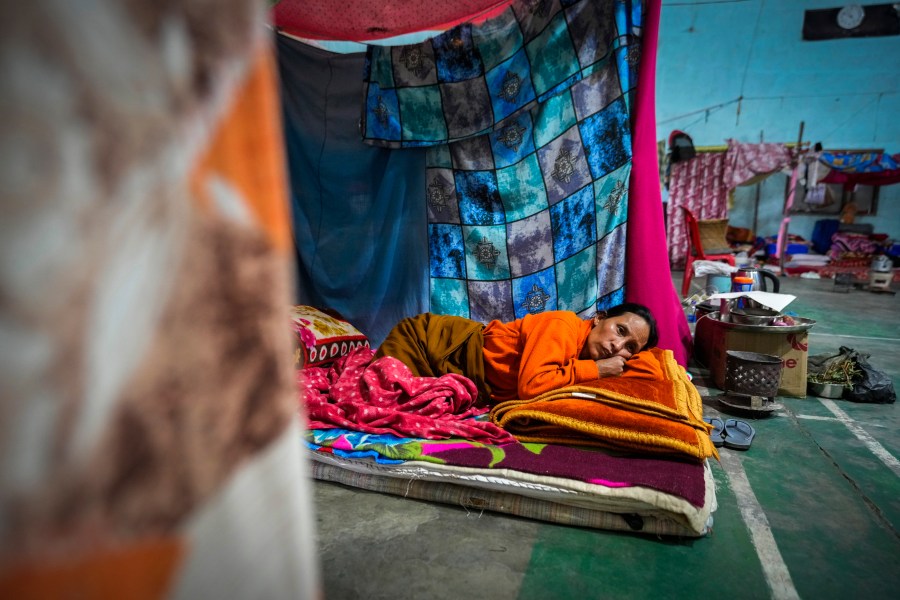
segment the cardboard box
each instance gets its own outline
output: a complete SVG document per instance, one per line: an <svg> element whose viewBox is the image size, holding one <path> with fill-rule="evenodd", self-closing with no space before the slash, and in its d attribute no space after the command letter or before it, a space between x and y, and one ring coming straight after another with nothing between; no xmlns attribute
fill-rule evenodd
<svg viewBox="0 0 900 600"><path fill-rule="evenodd" d="M752 332L740 329L712 318L700 318L695 329L694 350L697 360L708 367L713 381L718 388L724 390L726 363L726 351L730 350L755 352L777 356L782 359L782 372L778 395L805 398L807 385L808 330L785 332L773 327L767 327L764 332Z"/></svg>

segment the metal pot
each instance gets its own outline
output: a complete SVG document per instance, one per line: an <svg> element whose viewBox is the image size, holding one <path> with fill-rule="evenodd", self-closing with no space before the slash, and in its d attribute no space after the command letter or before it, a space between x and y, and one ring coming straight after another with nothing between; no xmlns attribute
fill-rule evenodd
<svg viewBox="0 0 900 600"><path fill-rule="evenodd" d="M780 287L780 282L777 276L770 271L764 269L748 268L741 268L732 273L731 277L733 282L735 277L746 277L752 279L753 283L751 287L751 291L771 291L778 294ZM771 280L772 284L772 290L767 289L765 281L767 279Z"/></svg>
<svg viewBox="0 0 900 600"><path fill-rule="evenodd" d="M695 314L698 319L704 316L720 310L720 303L717 299L715 302L707 300L703 302L699 303L695 306Z"/></svg>
<svg viewBox="0 0 900 600"><path fill-rule="evenodd" d="M770 325L781 313L769 309L744 307L746 308L735 308L730 311L731 321L735 323L750 325Z"/></svg>
<svg viewBox="0 0 900 600"><path fill-rule="evenodd" d="M890 272L893 268L893 263L889 257L885 255L877 255L872 258L870 266L871 271L880 272Z"/></svg>
<svg viewBox="0 0 900 600"><path fill-rule="evenodd" d="M835 399L842 398L845 390L849 387L841 384L829 383L817 383L809 381L808 380L807 387L808 392L819 397Z"/></svg>

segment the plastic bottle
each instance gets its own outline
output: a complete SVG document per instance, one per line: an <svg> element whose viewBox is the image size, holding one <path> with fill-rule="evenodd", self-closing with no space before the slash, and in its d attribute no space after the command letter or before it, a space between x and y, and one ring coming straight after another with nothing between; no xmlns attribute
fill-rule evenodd
<svg viewBox="0 0 900 600"><path fill-rule="evenodd" d="M748 277L734 277L732 280L732 292L750 292L752 289L753 279Z"/></svg>
<svg viewBox="0 0 900 600"><path fill-rule="evenodd" d="M732 292L746 293L752 291L753 279L748 277L743 277L737 276L732 279ZM738 298L736 304L737 308L743 309L745 304L742 298Z"/></svg>

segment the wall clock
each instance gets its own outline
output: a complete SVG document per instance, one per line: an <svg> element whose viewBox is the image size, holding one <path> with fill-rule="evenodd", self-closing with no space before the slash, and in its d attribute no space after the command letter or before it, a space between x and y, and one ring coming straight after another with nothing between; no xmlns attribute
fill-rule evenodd
<svg viewBox="0 0 900 600"><path fill-rule="evenodd" d="M862 6L857 4L853 4L842 7L837 15L837 23L841 28L849 30L858 27L864 19L865 12Z"/></svg>

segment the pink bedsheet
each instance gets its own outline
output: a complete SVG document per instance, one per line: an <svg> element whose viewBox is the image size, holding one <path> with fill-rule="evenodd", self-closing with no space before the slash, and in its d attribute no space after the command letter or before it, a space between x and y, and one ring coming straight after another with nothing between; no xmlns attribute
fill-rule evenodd
<svg viewBox="0 0 900 600"><path fill-rule="evenodd" d="M477 421L469 417L487 412L487 408L476 408L477 389L472 381L460 375L448 374L437 377L415 377L407 366L393 357L382 357L373 361L374 351L369 348L358 348L329 367L312 367L298 371L298 382L310 429L349 428L370 433L387 433L404 436L438 439L457 437L489 443L502 443L515 441L509 433L488 421Z"/></svg>

